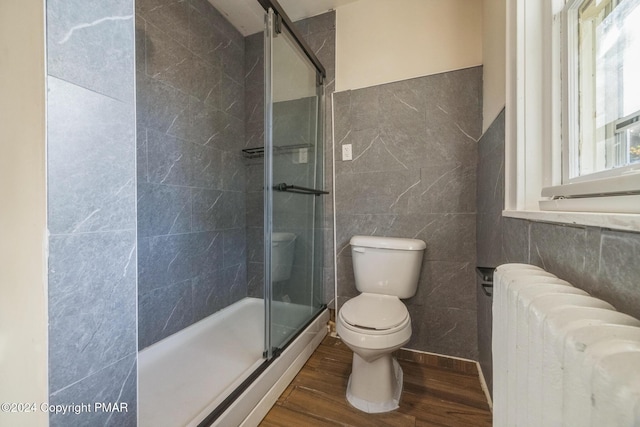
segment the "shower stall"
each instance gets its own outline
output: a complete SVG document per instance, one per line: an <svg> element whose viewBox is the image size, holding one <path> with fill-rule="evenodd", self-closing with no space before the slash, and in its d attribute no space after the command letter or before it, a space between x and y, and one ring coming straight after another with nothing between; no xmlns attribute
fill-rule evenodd
<svg viewBox="0 0 640 427"><path fill-rule="evenodd" d="M147 0L136 6L138 162L138 348L138 413L140 426L196 426L252 424L260 420L326 333L327 313L323 290L325 209L324 144L324 68L276 0L257 0L264 9L264 33L244 37L206 0L191 0L167 6L160 0Z"/></svg>

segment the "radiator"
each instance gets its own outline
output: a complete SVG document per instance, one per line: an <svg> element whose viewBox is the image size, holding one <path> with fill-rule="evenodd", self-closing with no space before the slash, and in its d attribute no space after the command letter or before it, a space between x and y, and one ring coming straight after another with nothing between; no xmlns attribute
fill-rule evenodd
<svg viewBox="0 0 640 427"><path fill-rule="evenodd" d="M608 303L592 296L536 266L524 264L505 264L498 267L494 274L492 351L494 380L493 393L494 427L528 426L543 427L565 426L570 427L640 427L640 320L619 312Z"/></svg>

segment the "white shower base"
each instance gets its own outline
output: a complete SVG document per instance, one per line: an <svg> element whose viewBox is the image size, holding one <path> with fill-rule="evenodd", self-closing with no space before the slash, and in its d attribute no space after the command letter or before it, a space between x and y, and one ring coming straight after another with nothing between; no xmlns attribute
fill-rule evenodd
<svg viewBox="0 0 640 427"><path fill-rule="evenodd" d="M264 303L262 299L246 298L141 351L138 358L138 426L160 427L195 426L223 401L227 395L244 381L264 360L262 356L264 348ZM274 338L291 330L282 324L299 324L310 315L310 308L305 306L274 302L274 320L279 319L274 326ZM315 336L323 332L317 325L309 333L305 332L291 346L289 357L279 356L255 382L260 381L281 360L294 359L312 342L320 342ZM247 408L240 408L244 415L236 414L233 418L242 420L258 401ZM237 408L242 405L234 404L231 409ZM265 391L264 383L260 389Z"/></svg>

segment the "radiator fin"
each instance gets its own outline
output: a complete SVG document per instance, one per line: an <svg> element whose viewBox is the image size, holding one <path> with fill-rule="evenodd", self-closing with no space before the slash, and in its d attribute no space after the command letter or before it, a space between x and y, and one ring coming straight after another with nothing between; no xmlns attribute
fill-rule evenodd
<svg viewBox="0 0 640 427"><path fill-rule="evenodd" d="M611 427L640 427L640 320L617 311L608 303L592 296L539 267L526 264L504 264L497 268L494 275L493 324L492 346L494 381L494 427L604 426Z"/></svg>

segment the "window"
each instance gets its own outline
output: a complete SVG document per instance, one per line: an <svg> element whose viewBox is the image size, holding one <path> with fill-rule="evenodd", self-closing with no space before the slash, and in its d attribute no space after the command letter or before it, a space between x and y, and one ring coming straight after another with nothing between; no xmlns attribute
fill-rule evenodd
<svg viewBox="0 0 640 427"><path fill-rule="evenodd" d="M514 0L506 2L507 12L506 64L507 68L505 142L505 216L544 221L589 225L640 232L640 0L544 0L538 1Z"/></svg>
<svg viewBox="0 0 640 427"><path fill-rule="evenodd" d="M577 111L577 132L570 132L568 144L570 161L563 180L570 183L578 178L613 169L629 167L640 162L640 0L587 0L580 3L573 11L568 13L567 19L576 21L567 25L568 30L576 31L572 38L576 44L568 46L568 55L577 55L577 60L572 62L577 69L569 72L577 79L577 93L569 95Z"/></svg>
<svg viewBox="0 0 640 427"><path fill-rule="evenodd" d="M564 9L564 28L565 48L559 60L564 61L565 113L562 122L562 171L559 185L543 188L540 209L548 210L635 213L640 212L640 111L640 0L569 0Z"/></svg>

